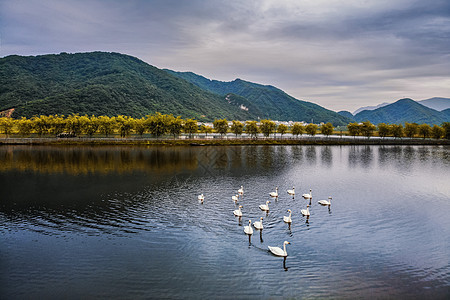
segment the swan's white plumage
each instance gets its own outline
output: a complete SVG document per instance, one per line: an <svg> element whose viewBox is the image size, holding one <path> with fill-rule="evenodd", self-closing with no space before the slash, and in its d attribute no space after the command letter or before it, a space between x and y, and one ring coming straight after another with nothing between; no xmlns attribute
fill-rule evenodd
<svg viewBox="0 0 450 300"><path fill-rule="evenodd" d="M270 203L270 201L266 201L266 204L259 205L259 208L264 211L269 211L269 208L268 203Z"/></svg>
<svg viewBox="0 0 450 300"><path fill-rule="evenodd" d="M310 192L302 195L304 197L302 198L308 199L312 199L312 191L310 188Z"/></svg>
<svg viewBox="0 0 450 300"><path fill-rule="evenodd" d="M241 188L237 191L239 192L237 193L242 195L244 192L243 187L242 185Z"/></svg>
<svg viewBox="0 0 450 300"><path fill-rule="evenodd" d="M249 224L248 226L244 226L244 232L249 235L252 235L253 234L253 230L251 226L251 220L249 220Z"/></svg>
<svg viewBox="0 0 450 300"><path fill-rule="evenodd" d="M242 217L242 213L241 208L242 208L244 207L240 205L237 210L234 210L233 213L236 217L237 216Z"/></svg>
<svg viewBox="0 0 450 300"><path fill-rule="evenodd" d="M254 222L253 225L256 229L261 230L263 229L263 223L262 225L263 216L262 218L261 216L260 221Z"/></svg>
<svg viewBox="0 0 450 300"><path fill-rule="evenodd" d="M289 216L283 216L283 218L284 222L289 223L293 222L292 221L291 217L292 213L290 209L287 211L289 212Z"/></svg>
<svg viewBox="0 0 450 300"><path fill-rule="evenodd" d="M271 192L270 195L272 197L278 197L278 188L277 186L275 190L277 190L275 192Z"/></svg>
<svg viewBox="0 0 450 300"><path fill-rule="evenodd" d="M268 246L270 252L277 256L287 257L286 245L291 243L287 242L289 241L285 241L283 244L283 249L282 249L279 247L274 247Z"/></svg>
<svg viewBox="0 0 450 300"><path fill-rule="evenodd" d="M232 198L233 201L236 202L240 199L239 198L238 195L233 195Z"/></svg>
<svg viewBox="0 0 450 300"><path fill-rule="evenodd" d="M330 200L319 200L318 203L322 205L331 205L331 201L332 197L331 196L327 198Z"/></svg>
<svg viewBox="0 0 450 300"><path fill-rule="evenodd" d="M310 216L309 205L307 205L307 209L306 210L304 209L301 210L302 215L305 216Z"/></svg>
<svg viewBox="0 0 450 300"><path fill-rule="evenodd" d="M199 195L198 196L198 200L203 201L204 200L204 196L205 195L201 194Z"/></svg>
<svg viewBox="0 0 450 300"><path fill-rule="evenodd" d="M294 186L292 190L287 190L287 193L290 195L295 195L295 188Z"/></svg>

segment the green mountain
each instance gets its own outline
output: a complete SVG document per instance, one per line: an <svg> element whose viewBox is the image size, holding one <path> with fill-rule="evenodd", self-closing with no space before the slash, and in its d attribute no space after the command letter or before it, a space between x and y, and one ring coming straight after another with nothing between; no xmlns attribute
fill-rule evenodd
<svg viewBox="0 0 450 300"><path fill-rule="evenodd" d="M89 53L46 55L33 57L11 56L0 59L0 111L11 108L15 109L13 117L56 114L68 115L74 113L93 115L107 115L111 116L120 114L139 117L158 111L165 114L180 115L184 118L195 118L199 120L212 120L216 118L223 118L243 120L251 119L256 116L243 109L234 101L227 100L223 97L204 90L188 82L150 65L134 57L116 53L93 52Z"/></svg>
<svg viewBox="0 0 450 300"><path fill-rule="evenodd" d="M339 114L353 120L353 116L354 117L352 113L348 111L339 111L338 114Z"/></svg>
<svg viewBox="0 0 450 300"><path fill-rule="evenodd" d="M355 115L354 118L357 122L369 121L374 124L382 123L397 124L401 124L406 122L422 124L424 123L432 125L433 124L440 124L443 122L449 121L448 116L446 116L445 112L440 112L430 108L426 107L411 99L405 98L407 99L401 99L393 103L374 110L364 110Z"/></svg>
<svg viewBox="0 0 450 300"><path fill-rule="evenodd" d="M158 111L164 114L172 114L204 121L225 118L231 120L256 120L260 118L300 121L331 122L336 125L349 123L348 119L314 104L297 100L274 87L255 84L238 79L230 83L215 82L191 73L185 74L165 71L152 66L134 57L117 53L93 52L86 53L32 56L27 57L14 55L0 59L0 111L14 108L13 117L56 114L67 115L74 113L92 115L128 115L134 117L141 117ZM207 81L211 84L199 84L203 80Z"/></svg>
<svg viewBox="0 0 450 300"><path fill-rule="evenodd" d="M223 82L215 80L211 80L191 72L178 72L166 70L169 74L177 76L190 82L201 88L217 94L225 96L231 94L238 95L245 98L256 107L259 111L252 111L262 119L266 118L276 120L285 121L289 120L311 122L317 123L322 122L330 122L336 125L345 125L352 121L352 120L335 112L309 102L298 100L287 94L278 88L268 85L262 85L249 82L239 79L229 82Z"/></svg>

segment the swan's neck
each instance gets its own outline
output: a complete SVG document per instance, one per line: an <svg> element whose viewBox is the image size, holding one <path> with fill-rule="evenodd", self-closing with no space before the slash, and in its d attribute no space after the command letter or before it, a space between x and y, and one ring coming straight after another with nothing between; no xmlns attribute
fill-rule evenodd
<svg viewBox="0 0 450 300"><path fill-rule="evenodd" d="M283 250L285 255L287 255L286 247L286 243L284 243L283 246Z"/></svg>

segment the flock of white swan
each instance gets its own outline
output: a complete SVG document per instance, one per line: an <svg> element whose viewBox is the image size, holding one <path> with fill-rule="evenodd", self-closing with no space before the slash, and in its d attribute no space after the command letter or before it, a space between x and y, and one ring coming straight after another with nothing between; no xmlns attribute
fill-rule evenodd
<svg viewBox="0 0 450 300"><path fill-rule="evenodd" d="M283 250L279 247L268 246L269 251L276 256L287 257L286 245L291 243L285 240L283 244ZM232 200L237 204L239 200L239 196L242 196L244 193L244 189L242 185L239 190L238 188L237 194L232 196ZM252 222L253 221L249 220L248 226L244 226L244 233L250 236L253 234ZM262 230L264 227L262 221L264 217L260 217L260 221L253 222L253 225L256 230ZM328 197L328 200L320 200L317 202L321 205L330 207L332 197ZM292 223L292 213L290 209L286 210L289 212L289 216L283 216L283 221L286 223ZM237 209L233 211L233 214L238 217L242 217L243 215L241 208L244 206L239 205ZM301 209L301 214L309 218L310 214L309 207L311 206L308 204L305 209ZM258 206L263 211L269 212L269 205L270 201L266 201L266 203ZM310 200L310 205L312 199L312 191L310 188L309 193L302 194L302 197L307 200ZM275 192L272 192L269 194L271 197L278 198L278 187L276 187ZM295 196L295 187L293 187L292 190L287 190L287 193L292 196ZM198 195L198 199L202 204L204 200L204 194Z"/></svg>

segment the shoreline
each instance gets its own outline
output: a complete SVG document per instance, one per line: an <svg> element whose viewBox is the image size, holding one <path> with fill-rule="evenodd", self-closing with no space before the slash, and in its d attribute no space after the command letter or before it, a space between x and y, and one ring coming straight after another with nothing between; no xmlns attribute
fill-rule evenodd
<svg viewBox="0 0 450 300"><path fill-rule="evenodd" d="M256 139L242 138L222 138L206 139L202 138L180 139L170 139L164 138L160 139L152 138L76 138L56 138L51 137L41 138L0 138L0 146L5 145L81 145L119 145L142 146L216 146L239 145L450 145L450 140L443 139L435 140L437 139L405 138L396 139L390 138L370 138L338 137L335 136L331 137L312 137L290 138L260 138Z"/></svg>

